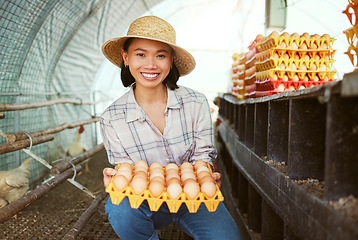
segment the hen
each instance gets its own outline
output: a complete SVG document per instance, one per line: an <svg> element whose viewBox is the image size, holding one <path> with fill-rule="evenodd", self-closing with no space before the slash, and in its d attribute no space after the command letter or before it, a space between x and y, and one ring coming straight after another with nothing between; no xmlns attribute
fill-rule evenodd
<svg viewBox="0 0 358 240"><path fill-rule="evenodd" d="M5 206L10 203L24 196L27 191L28 191L29 187L29 180L30 166L33 158L28 158L17 168L6 171L0 171L0 208Z"/></svg>
<svg viewBox="0 0 358 240"><path fill-rule="evenodd" d="M87 147L81 142L81 135L84 131L85 129L82 124L77 132L76 130L76 133L74 139L72 143L66 150L66 155L70 157L74 157L86 151L87 151ZM89 172L88 164L86 161L85 170L87 172Z"/></svg>

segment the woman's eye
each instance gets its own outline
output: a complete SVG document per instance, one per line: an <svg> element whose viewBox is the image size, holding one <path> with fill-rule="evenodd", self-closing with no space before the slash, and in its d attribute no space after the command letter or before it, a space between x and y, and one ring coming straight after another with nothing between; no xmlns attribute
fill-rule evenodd
<svg viewBox="0 0 358 240"><path fill-rule="evenodd" d="M165 58L165 55L158 55L159 58Z"/></svg>
<svg viewBox="0 0 358 240"><path fill-rule="evenodd" d="M144 57L144 54L142 53L137 53L137 56Z"/></svg>

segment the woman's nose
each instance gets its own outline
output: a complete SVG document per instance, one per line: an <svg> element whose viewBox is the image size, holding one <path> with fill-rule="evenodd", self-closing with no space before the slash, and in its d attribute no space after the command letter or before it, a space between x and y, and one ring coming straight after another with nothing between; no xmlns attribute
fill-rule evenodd
<svg viewBox="0 0 358 240"><path fill-rule="evenodd" d="M147 68L156 68L157 66L155 58L149 57L148 56L145 66Z"/></svg>

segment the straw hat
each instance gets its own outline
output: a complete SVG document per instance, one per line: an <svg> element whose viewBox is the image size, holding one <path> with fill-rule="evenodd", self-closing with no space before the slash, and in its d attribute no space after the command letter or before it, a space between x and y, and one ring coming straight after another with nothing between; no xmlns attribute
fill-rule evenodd
<svg viewBox="0 0 358 240"><path fill-rule="evenodd" d="M102 47L102 51L105 57L114 64L120 68L123 60L122 56L121 51L126 40L132 37L139 38L154 40L162 42L167 44L173 48L175 52L174 57L174 63L177 68L181 77L188 74L194 69L196 64L194 58L189 52L182 48L176 45L176 34L174 28L167 22L160 18L153 16L146 16L137 19L131 23L126 36L121 37L113 38L104 43Z"/></svg>

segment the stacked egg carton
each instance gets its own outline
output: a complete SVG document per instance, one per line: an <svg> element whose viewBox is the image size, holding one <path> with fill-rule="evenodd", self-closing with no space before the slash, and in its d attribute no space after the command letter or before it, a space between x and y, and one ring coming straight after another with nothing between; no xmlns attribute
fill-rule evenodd
<svg viewBox="0 0 358 240"><path fill-rule="evenodd" d="M349 3L346 8L343 12L348 18L348 19L353 27L348 28L347 30L343 31L347 38L349 45L348 49L345 53L349 58L352 64L355 68L356 72L358 68L358 55L357 57L358 49L358 41L357 37L358 27L357 17L358 8L358 4L355 3L355 1L349 1Z"/></svg>
<svg viewBox="0 0 358 240"><path fill-rule="evenodd" d="M218 186L212 178L212 171L210 165L204 161L198 160L194 166L187 162L179 166L173 163L164 167L156 162L148 167L144 161L138 161L134 166L127 163L118 164L116 168L118 172L111 180L105 191L110 194L112 203L116 205L120 204L123 199L127 197L132 208L138 208L146 200L151 211L157 211L163 203L166 203L171 213L176 213L184 202L190 213L195 213L203 202L210 213L216 210L219 204L224 198Z"/></svg>
<svg viewBox="0 0 358 240"><path fill-rule="evenodd" d="M244 79L245 81L245 70L246 54L244 53L239 54L235 53L232 58L233 58L233 62L231 72L232 87L231 91L232 95L241 100L245 98L245 84Z"/></svg>
<svg viewBox="0 0 358 240"><path fill-rule="evenodd" d="M262 40L263 36L261 34L257 35L254 41L248 47L249 51L246 55L245 70L245 92L246 90L245 97L251 98L250 97L255 94L256 90L256 70L257 72L256 62L257 60L256 55L258 52L257 44Z"/></svg>
<svg viewBox="0 0 358 240"><path fill-rule="evenodd" d="M256 54L256 65L257 69L256 78L256 91L250 97L260 97L282 92L310 87L326 83L333 80L335 72L332 67L334 61L333 58L335 51L331 48L335 39L326 34L319 36L318 34L312 35L305 33L300 36L296 33L291 35L286 32L280 35L275 31L262 40L257 46L259 53Z"/></svg>

